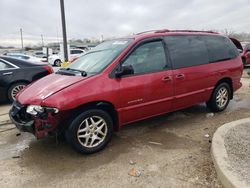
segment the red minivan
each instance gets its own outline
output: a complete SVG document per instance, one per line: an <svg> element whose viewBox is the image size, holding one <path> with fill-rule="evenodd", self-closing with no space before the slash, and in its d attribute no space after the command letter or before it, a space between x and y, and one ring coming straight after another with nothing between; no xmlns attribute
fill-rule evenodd
<svg viewBox="0 0 250 188"><path fill-rule="evenodd" d="M81 153L93 153L103 149L110 140L113 132L126 124L154 116L181 109L200 103L205 102L212 111L223 111L227 106L235 91L241 87L240 81L243 69L242 61L238 51L229 38L213 32L176 30L160 30L141 33L129 37L105 41L82 56L67 68L61 68L58 72L41 79L30 85L19 93L10 111L10 118L19 130L33 133L37 138L41 138L51 133L63 134L74 149Z"/></svg>

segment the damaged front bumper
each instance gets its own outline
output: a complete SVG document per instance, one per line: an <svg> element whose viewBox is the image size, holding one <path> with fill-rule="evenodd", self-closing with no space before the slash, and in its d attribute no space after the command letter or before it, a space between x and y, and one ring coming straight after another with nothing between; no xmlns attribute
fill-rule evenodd
<svg viewBox="0 0 250 188"><path fill-rule="evenodd" d="M38 138L41 138L45 136L49 133L54 131L57 127L58 123L58 118L56 118L54 113L50 110L46 111L46 110L43 112L34 116L26 112L27 108L27 106L23 105L16 101L13 104L9 114L11 120L21 132L29 132L33 134Z"/></svg>

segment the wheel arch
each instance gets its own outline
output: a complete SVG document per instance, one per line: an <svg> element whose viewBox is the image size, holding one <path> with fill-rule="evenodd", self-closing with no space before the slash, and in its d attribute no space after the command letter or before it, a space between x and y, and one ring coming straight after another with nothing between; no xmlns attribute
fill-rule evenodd
<svg viewBox="0 0 250 188"><path fill-rule="evenodd" d="M110 116L113 122L114 126L114 130L117 131L119 130L119 120L118 113L115 108L115 107L111 102L105 101L92 101L94 102L90 102L80 105L77 107L71 110L70 111L72 116L71 117L73 118L83 112L81 111L92 109L100 109L108 113Z"/></svg>
<svg viewBox="0 0 250 188"><path fill-rule="evenodd" d="M61 64L62 62L60 58L56 58L53 62L53 65L56 65L56 61L60 61Z"/></svg>
<svg viewBox="0 0 250 188"><path fill-rule="evenodd" d="M7 91L9 91L10 87L14 85L14 84L21 83L26 83L27 85L31 83L29 80L17 80L12 82L11 82L7 88Z"/></svg>
<svg viewBox="0 0 250 188"><path fill-rule="evenodd" d="M230 87L231 92L230 95L230 99L233 99L233 86L232 79L230 77L227 77L220 79L216 84L214 88L216 88L219 84L223 83L227 83Z"/></svg>

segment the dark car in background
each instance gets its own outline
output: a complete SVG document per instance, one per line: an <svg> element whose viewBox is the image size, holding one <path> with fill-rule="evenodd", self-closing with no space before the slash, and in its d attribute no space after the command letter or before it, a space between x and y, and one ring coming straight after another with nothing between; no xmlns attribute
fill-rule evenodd
<svg viewBox="0 0 250 188"><path fill-rule="evenodd" d="M34 63L18 59L5 56L0 56L0 96L1 102L7 100L13 101L18 92L22 89L27 85L34 81L39 79L53 72L53 69L49 65L41 63Z"/></svg>

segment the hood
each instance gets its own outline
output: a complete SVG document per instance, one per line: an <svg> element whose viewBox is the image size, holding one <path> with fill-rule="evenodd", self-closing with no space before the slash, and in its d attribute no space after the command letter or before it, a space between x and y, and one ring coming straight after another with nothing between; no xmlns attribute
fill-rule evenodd
<svg viewBox="0 0 250 188"><path fill-rule="evenodd" d="M21 104L34 104L38 105L45 99L59 91L74 84L86 79L88 77L76 76L70 76L55 74L51 74L33 83L28 86L18 94L17 99Z"/></svg>

